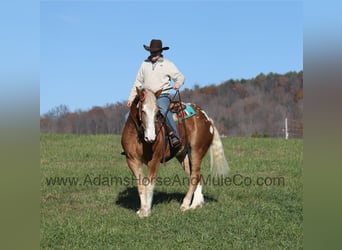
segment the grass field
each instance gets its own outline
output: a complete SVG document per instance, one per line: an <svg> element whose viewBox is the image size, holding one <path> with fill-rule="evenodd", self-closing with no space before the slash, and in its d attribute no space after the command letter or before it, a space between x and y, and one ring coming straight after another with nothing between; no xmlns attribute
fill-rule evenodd
<svg viewBox="0 0 342 250"><path fill-rule="evenodd" d="M112 135L83 136L73 135L40 135L41 155L41 249L303 249L303 141L299 139L243 138L222 138L230 169L229 178L209 182L210 173L209 154L205 157L202 167L203 176L207 182L203 189L205 200L204 208L183 212L179 208L187 189L186 176L177 160L172 160L165 165L160 165L159 182L156 186L151 217L140 219L136 214L139 204L135 183L127 166L124 157L120 155L120 136Z"/></svg>

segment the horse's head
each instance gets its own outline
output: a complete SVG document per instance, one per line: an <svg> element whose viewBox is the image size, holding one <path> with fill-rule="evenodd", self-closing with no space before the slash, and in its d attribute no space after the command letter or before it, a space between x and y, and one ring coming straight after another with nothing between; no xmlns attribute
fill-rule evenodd
<svg viewBox="0 0 342 250"><path fill-rule="evenodd" d="M161 93L163 91L161 90L154 92L148 89L141 89L137 88L137 94L139 98L139 116L142 126L144 130L144 139L145 141L150 143L154 142L156 138L156 134L155 123L157 114L159 110L157 103L157 99Z"/></svg>

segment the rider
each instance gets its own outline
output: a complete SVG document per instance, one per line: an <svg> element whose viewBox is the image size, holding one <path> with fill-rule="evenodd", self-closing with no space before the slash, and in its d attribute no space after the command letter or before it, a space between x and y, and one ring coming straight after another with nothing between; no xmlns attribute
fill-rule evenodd
<svg viewBox="0 0 342 250"><path fill-rule="evenodd" d="M181 72L177 68L173 62L164 58L162 52L169 49L169 47L162 47L162 41L157 39L152 39L150 42L150 46L143 45L145 49L150 52L150 56L145 60L142 63L139 69L128 99L127 106L130 108L134 99L137 94L136 91L136 87L140 88L142 87L151 89L152 91L156 91L160 89L169 89L171 86L171 79L174 83L172 88L178 90L184 83L185 78ZM166 119L172 130L169 134L170 140L173 147L177 147L181 145L180 138L171 112L168 112L168 108L170 103L169 90L164 90L157 100L158 105L161 113Z"/></svg>

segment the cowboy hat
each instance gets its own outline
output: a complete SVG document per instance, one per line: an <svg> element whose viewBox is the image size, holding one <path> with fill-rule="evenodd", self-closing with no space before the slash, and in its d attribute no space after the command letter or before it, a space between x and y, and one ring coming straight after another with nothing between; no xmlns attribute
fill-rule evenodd
<svg viewBox="0 0 342 250"><path fill-rule="evenodd" d="M162 45L162 41L157 39L152 39L150 43L150 46L144 45L143 45L145 49L146 50L152 52L157 52L165 50L167 50L170 48L168 47L163 47Z"/></svg>

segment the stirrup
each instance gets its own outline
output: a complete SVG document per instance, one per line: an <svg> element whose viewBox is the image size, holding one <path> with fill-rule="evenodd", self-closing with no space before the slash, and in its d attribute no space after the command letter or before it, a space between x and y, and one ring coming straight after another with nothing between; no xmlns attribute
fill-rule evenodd
<svg viewBox="0 0 342 250"><path fill-rule="evenodd" d="M180 140L172 131L169 135L170 143L173 148L177 148L181 146L182 145Z"/></svg>

